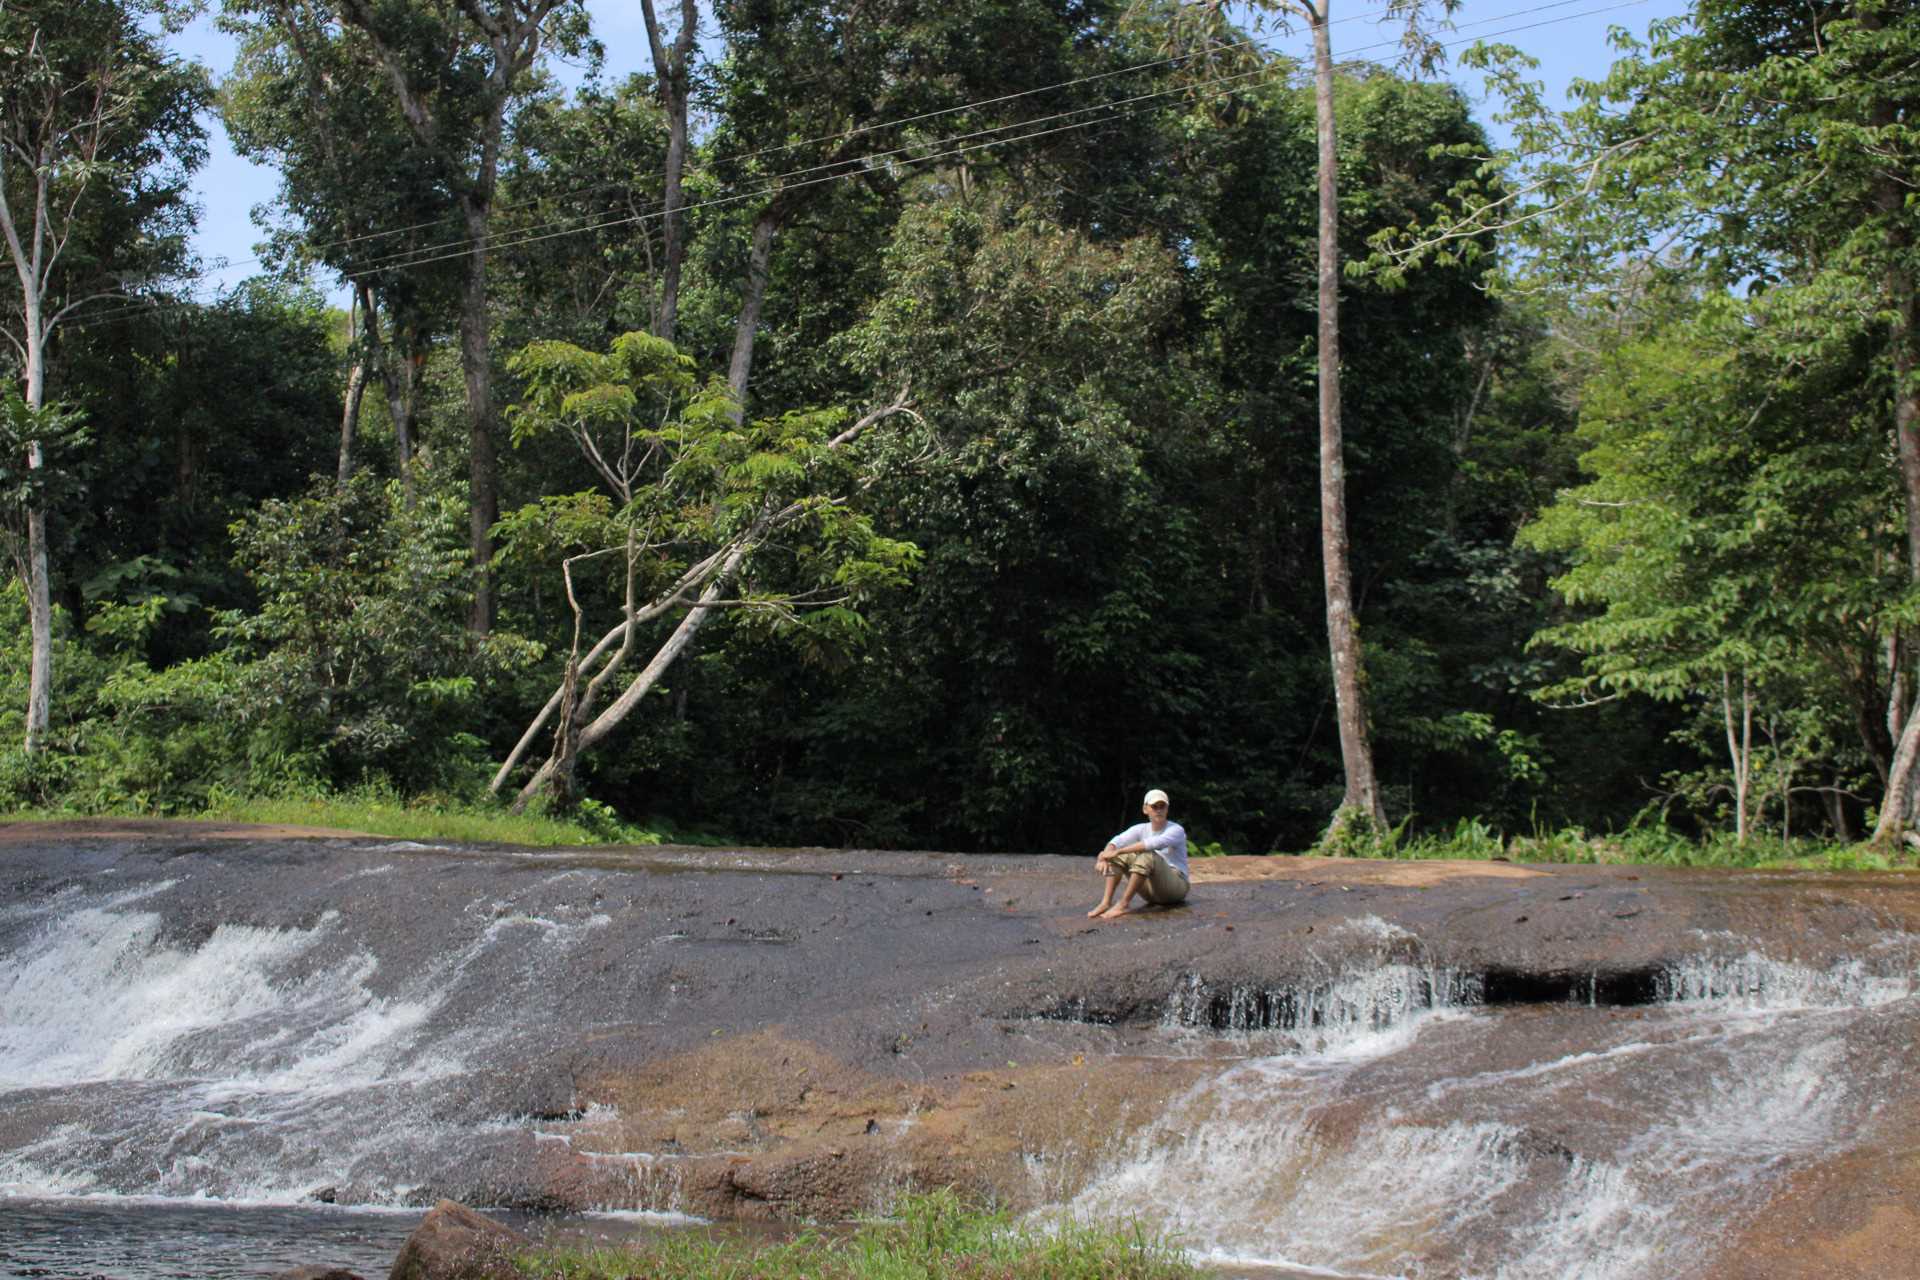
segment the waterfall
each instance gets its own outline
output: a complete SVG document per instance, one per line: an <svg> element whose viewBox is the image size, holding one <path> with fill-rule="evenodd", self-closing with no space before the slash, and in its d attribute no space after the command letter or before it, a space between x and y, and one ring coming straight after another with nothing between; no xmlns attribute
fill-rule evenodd
<svg viewBox="0 0 1920 1280"><path fill-rule="evenodd" d="M511 899L473 905L491 916L467 944L406 972L394 972L338 911L322 911L302 926L179 925L178 905L193 887L165 880L129 892L87 895L71 889L35 904L10 906L0 926L0 1194L117 1194L282 1203L315 1197L372 1205L408 1203L422 1185L481 1187L531 1142L531 1122L515 1121L493 1081L504 1051L539 1034L531 1022L544 972L558 964L606 918L550 919L519 912Z"/></svg>
<svg viewBox="0 0 1920 1280"><path fill-rule="evenodd" d="M1142 1211L1204 1258L1353 1276L1478 1277L1488 1280L1626 1280L1673 1273L1674 1258L1697 1259L1765 1186L1799 1161L1831 1151L1874 1113L1876 1073L1894 1069L1849 1048L1879 1020L1912 1018L1916 999L1912 974L1873 972L1858 962L1817 970L1743 953L1692 958L1661 970L1654 1005L1592 1009L1583 1003L1485 1008L1471 978L1399 963L1359 969L1296 991L1209 992L1191 980L1170 1001L1169 1025L1278 1030L1246 1040L1252 1055L1176 1096L1066 1207L1074 1215L1103 1219Z"/></svg>

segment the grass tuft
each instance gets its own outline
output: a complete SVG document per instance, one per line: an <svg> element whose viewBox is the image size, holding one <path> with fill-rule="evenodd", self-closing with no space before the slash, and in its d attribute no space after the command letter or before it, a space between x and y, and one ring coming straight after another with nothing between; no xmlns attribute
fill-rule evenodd
<svg viewBox="0 0 1920 1280"><path fill-rule="evenodd" d="M717 1241L696 1235L669 1236L619 1250L542 1250L519 1260L522 1273L534 1280L1194 1280L1207 1274L1194 1267L1171 1243L1134 1223L1107 1228L1072 1221L1044 1229L1014 1223L1007 1214L970 1209L958 1194L950 1189L902 1199L895 1218L864 1222L850 1234L836 1238L813 1230L785 1243L769 1245Z"/></svg>

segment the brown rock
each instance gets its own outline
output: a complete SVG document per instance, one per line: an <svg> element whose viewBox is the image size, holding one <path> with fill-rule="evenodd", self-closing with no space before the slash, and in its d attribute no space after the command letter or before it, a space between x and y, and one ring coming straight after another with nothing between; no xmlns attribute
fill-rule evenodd
<svg viewBox="0 0 1920 1280"><path fill-rule="evenodd" d="M1920 1108L1909 1102L1881 1114L1881 1129L1865 1150L1842 1153L1801 1170L1724 1252L1720 1265L1708 1273L1712 1280L1743 1280L1764 1275L1769 1280L1883 1280L1920 1275Z"/></svg>
<svg viewBox="0 0 1920 1280"><path fill-rule="evenodd" d="M950 1187L973 1199L1022 1209L1075 1193L1138 1122L1124 1099L1182 1094L1206 1067L1203 1061L1147 1057L1108 1061L1090 1072L1085 1060L965 1073L937 1087L871 1074L804 1040L764 1031L647 1065L638 1071L604 1074L583 1082L584 1096L607 1103L607 1119L574 1132L569 1145L547 1144L549 1185L561 1202L672 1210L721 1219L843 1220L885 1209L898 1192ZM632 1152L653 1152L646 1162L633 1163ZM1047 1156L1038 1173L1031 1156Z"/></svg>
<svg viewBox="0 0 1920 1280"><path fill-rule="evenodd" d="M521 1273L513 1264L513 1257L531 1247L533 1242L520 1233L492 1221L461 1204L443 1199L431 1210L399 1250L388 1280L521 1280Z"/></svg>

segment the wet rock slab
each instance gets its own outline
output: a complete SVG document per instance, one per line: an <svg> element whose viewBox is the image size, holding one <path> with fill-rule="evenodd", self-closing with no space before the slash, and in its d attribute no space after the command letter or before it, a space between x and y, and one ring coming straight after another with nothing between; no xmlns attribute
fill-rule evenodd
<svg viewBox="0 0 1920 1280"><path fill-rule="evenodd" d="M882 1207L900 1188L955 1184L1012 1207L1099 1200L1128 1160L1205 1161L1165 1119L1177 1101L1192 1131L1218 1122L1250 1132L1274 1106L1224 1116L1215 1101L1274 1076L1320 1093L1301 1117L1303 1161L1392 1149L1504 1170L1477 1240L1418 1239L1385 1228L1368 1261L1469 1275L1482 1254L1550 1219L1571 1169L1630 1179L1659 1111L1636 1098L1653 1078L1682 1093L1702 1052L1732 1064L1749 1031L1733 1014L1703 1023L1663 1012L1674 1000L1776 1002L1782 981L1803 982L1807 1004L1872 981L1914 981L1920 878L1588 867L1228 859L1199 862L1189 903L1100 925L1084 917L1099 889L1088 860L847 851L643 849L554 852L369 840L243 839L137 830L72 839L55 832L0 842L0 948L22 945L65 901L133 894L168 954L206 954L234 936L313 939L274 980L359 983L376 1013L412 1009L407 1052L370 1071L426 1136L419 1150L365 1153L307 1179L349 1201L439 1196L541 1209L655 1208L731 1217L836 1219ZM1814 1026L1782 1050L1872 1082L1836 1111L1830 1145L1757 1158L1743 1211L1700 1248L1689 1273L1743 1258L1876 1259L1912 1224L1909 1201L1859 1188L1911 1185L1916 1088L1902 1071L1916 1026L1910 994L1844 1023L1840 1049L1820 1057ZM1437 1009L1457 1014L1404 1050L1297 1078L1261 1063L1406 1025ZM90 1104L47 1094L0 1126L0 1148L34 1140ZM440 1057L460 1065L400 1093L385 1083ZM1279 1179L1267 1192L1276 1220L1310 1188ZM1844 1132L1856 1116L1886 1136L1870 1143ZM1495 1102L1565 1076L1579 1086ZM1487 1081L1484 1096L1451 1087L1460 1078Z"/></svg>

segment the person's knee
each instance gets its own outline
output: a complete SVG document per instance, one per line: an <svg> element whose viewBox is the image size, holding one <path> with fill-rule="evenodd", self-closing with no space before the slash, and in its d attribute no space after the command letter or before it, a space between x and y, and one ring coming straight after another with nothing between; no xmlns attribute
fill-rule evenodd
<svg viewBox="0 0 1920 1280"><path fill-rule="evenodd" d="M1169 866L1152 877L1148 890L1149 899L1157 905L1172 905L1182 901L1188 896L1189 882Z"/></svg>

